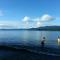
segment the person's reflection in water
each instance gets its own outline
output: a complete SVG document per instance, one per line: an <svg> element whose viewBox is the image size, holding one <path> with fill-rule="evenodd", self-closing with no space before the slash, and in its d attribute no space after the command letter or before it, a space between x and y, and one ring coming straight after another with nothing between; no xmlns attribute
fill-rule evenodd
<svg viewBox="0 0 60 60"><path fill-rule="evenodd" d="M43 40L41 42L41 48L43 51L45 44L45 37L43 37Z"/></svg>

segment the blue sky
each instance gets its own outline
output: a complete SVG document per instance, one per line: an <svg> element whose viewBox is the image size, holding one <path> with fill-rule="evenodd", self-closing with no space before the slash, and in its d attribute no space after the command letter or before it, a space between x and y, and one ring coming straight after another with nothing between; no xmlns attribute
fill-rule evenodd
<svg viewBox="0 0 60 60"><path fill-rule="evenodd" d="M10 25L8 26L12 25L20 28L24 27L28 28L26 27L36 27L48 25L60 25L60 6L59 8L60 4L60 0L0 0L0 25Z"/></svg>

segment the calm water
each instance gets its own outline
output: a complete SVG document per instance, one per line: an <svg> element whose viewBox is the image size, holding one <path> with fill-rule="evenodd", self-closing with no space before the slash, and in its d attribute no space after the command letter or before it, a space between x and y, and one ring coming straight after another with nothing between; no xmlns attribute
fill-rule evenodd
<svg viewBox="0 0 60 60"><path fill-rule="evenodd" d="M46 37L45 46L54 47L58 48L59 47L57 39L58 37L59 34L60 36L60 31L30 31L16 30L8 30L10 31L7 30L3 31L5 30L0 30L0 44L7 44L5 45L10 44L16 44L20 45L18 44L30 45L39 46L41 42L42 38L42 37Z"/></svg>

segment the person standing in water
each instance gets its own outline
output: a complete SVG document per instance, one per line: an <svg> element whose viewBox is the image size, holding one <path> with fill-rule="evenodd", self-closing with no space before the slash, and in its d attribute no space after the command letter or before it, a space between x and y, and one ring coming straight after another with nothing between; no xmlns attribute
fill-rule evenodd
<svg viewBox="0 0 60 60"><path fill-rule="evenodd" d="M58 35L58 45L60 45L60 37Z"/></svg>
<svg viewBox="0 0 60 60"><path fill-rule="evenodd" d="M44 48L45 44L45 37L43 37L43 40L41 42L41 48Z"/></svg>

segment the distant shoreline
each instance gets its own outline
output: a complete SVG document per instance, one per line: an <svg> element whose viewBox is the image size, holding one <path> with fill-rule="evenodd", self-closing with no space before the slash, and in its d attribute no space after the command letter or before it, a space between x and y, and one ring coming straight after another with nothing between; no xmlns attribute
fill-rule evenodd
<svg viewBox="0 0 60 60"><path fill-rule="evenodd" d="M52 30L40 29L0 29L0 30L4 31L9 30L16 30L27 31L60 31L60 30Z"/></svg>
<svg viewBox="0 0 60 60"><path fill-rule="evenodd" d="M23 28L19 29L21 28L17 29L9 29L7 28L3 29L5 28L1 29L0 30L22 30L33 31L60 31L60 26L43 26L45 27L41 27L33 28Z"/></svg>

